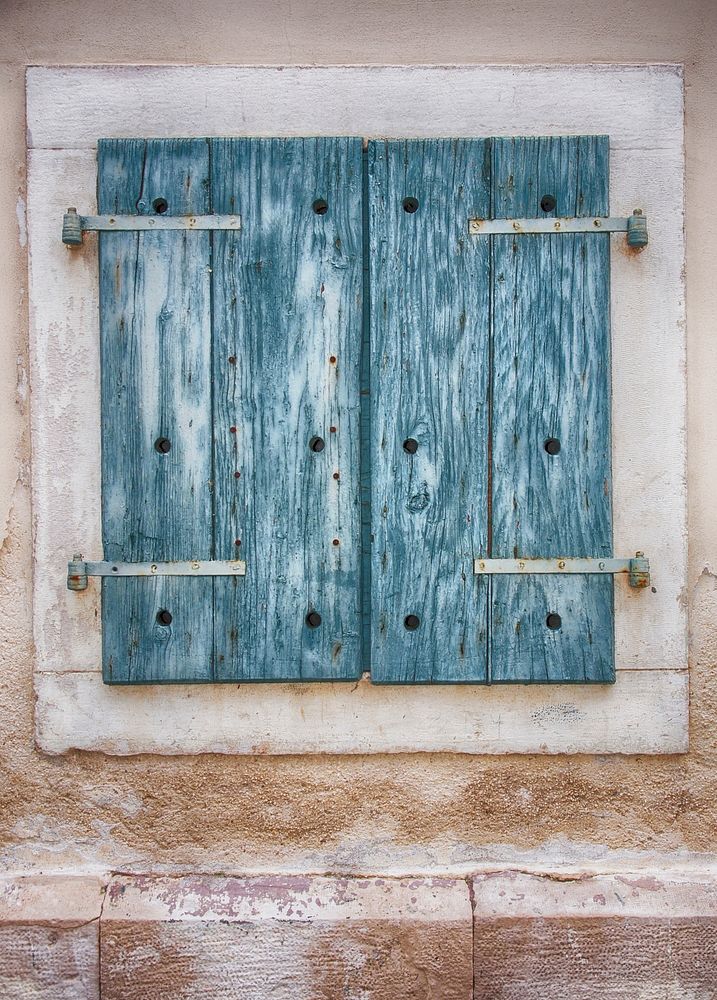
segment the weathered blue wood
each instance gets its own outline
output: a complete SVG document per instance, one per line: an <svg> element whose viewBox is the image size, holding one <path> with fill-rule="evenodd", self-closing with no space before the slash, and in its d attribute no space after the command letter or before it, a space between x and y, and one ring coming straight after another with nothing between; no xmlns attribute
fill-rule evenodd
<svg viewBox="0 0 717 1000"><path fill-rule="evenodd" d="M489 311L488 241L468 237L468 217L488 215L490 200L488 144L480 140L369 142L369 206L371 303L372 609L372 678L374 682L486 682L487 582L473 575L473 557L486 553L487 535ZM407 630L404 619L413 614L421 620L418 629ZM404 198L417 198L417 212L404 211ZM414 455L404 450L403 442L411 438L419 443Z"/></svg>
<svg viewBox="0 0 717 1000"><path fill-rule="evenodd" d="M492 236L493 341L492 544L489 554L495 558L611 555L609 235ZM491 681L613 681L613 579L593 576L492 577ZM493 141L493 218L608 215L608 141L606 137L503 139ZM551 456L544 448L547 438L560 440L560 453ZM546 213L539 206L544 195L556 197L556 208ZM555 631L546 626L550 612L559 614L563 624Z"/></svg>
<svg viewBox="0 0 717 1000"><path fill-rule="evenodd" d="M217 676L223 680L349 679L361 673L359 456L360 452L359 377L362 328L362 217L361 140L348 138L213 140L212 145L212 212L242 214L242 233L214 233L214 379L216 558L242 557L248 563L245 579L216 580L216 628ZM304 621L311 610L321 614L321 626L312 629ZM314 453L309 446L313 437L323 438L325 449ZM327 202L327 212L318 215L312 206L318 198Z"/></svg>
<svg viewBox="0 0 717 1000"><path fill-rule="evenodd" d="M371 567L372 534L371 515L371 409L370 386L371 364L371 333L370 318L371 312L369 230L368 149L364 148L362 158L362 235L363 291L362 342L360 370L360 393L361 397L360 420L361 439L360 462L361 555L362 660L362 669L368 673L371 669L371 596L372 590Z"/></svg>
<svg viewBox="0 0 717 1000"><path fill-rule="evenodd" d="M210 236L208 232L100 233L100 314L102 379L102 505L104 558L126 561L213 559L211 483L212 475L211 420ZM164 577L156 579L104 578L102 587L103 677L110 683L208 680L212 678L213 579ZM98 144L98 199L100 213L152 214L155 199L166 199L169 214L207 213L210 207L208 189L209 150L206 140L105 140ZM157 438L166 437L172 444L166 455L155 450ZM159 624L156 614L163 609L173 615L170 626Z"/></svg>

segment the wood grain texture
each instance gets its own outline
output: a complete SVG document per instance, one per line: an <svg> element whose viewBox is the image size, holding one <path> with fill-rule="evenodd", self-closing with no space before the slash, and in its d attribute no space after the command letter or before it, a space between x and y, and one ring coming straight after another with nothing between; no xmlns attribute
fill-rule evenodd
<svg viewBox="0 0 717 1000"><path fill-rule="evenodd" d="M492 475L492 554L493 558L580 556L606 556L612 554L610 440L609 236L581 235L492 237L493 342ZM614 681L613 644L613 582L611 578L575 577L492 578L491 675L492 681ZM554 138L493 140L493 215L497 218L608 215L608 137ZM562 627L553 631L545 625L550 611L561 615ZM542 196L553 195L557 202L554 212L540 210ZM544 443L553 437L562 445L558 455L547 454Z"/></svg>
<svg viewBox="0 0 717 1000"><path fill-rule="evenodd" d="M349 679L361 675L359 454L360 450L359 383L362 330L362 218L361 139L217 140L212 141L212 209L220 213L242 213L242 233L214 233L214 399L217 558L243 557L248 565L245 579L216 580L216 624L217 678L222 679ZM313 610L322 616L319 628L307 627L306 614ZM315 454L309 446L314 435L324 439L325 449ZM312 206L316 198L327 201L327 212L317 215Z"/></svg>
<svg viewBox="0 0 717 1000"><path fill-rule="evenodd" d="M140 561L212 558L211 445L211 393L210 238L208 232L100 233L100 282L102 430L102 500L104 553L107 560ZM105 680L114 683L211 680L212 674L213 580L165 577L156 579L104 579L102 588L103 668ZM98 143L98 206L103 213L152 214L155 199L166 198L170 215L208 212L209 149L206 140L109 140ZM160 455L154 443L162 435L171 441L171 451ZM161 608L172 613L171 626L159 625L156 616Z"/></svg>
<svg viewBox="0 0 717 1000"><path fill-rule="evenodd" d="M486 581L473 576L472 559L484 552L487 541L488 341L489 319L488 243L467 236L467 218L487 215L490 202L488 144L481 139L369 142L369 219L371 299L372 613L372 681L380 682L486 681ZM402 208L404 197L418 198L418 210L410 214ZM421 625L411 632L403 624L407 615L417 615ZM402 443L410 437L418 442L416 454L407 454Z"/></svg>

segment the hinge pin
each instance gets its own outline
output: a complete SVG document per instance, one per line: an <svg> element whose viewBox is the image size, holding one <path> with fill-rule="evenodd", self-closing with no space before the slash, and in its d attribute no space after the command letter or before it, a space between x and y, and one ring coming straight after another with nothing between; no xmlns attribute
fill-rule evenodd
<svg viewBox="0 0 717 1000"><path fill-rule="evenodd" d="M76 207L69 207L63 217L62 238L63 243L69 246L80 246L83 242L82 218L77 212Z"/></svg>
<svg viewBox="0 0 717 1000"><path fill-rule="evenodd" d="M636 208L628 219L627 232L627 243L629 247L641 249L648 245L648 237L647 220L641 209Z"/></svg>
<svg viewBox="0 0 717 1000"><path fill-rule="evenodd" d="M651 581L649 560L644 555L643 551L637 551L634 559L630 559L629 572L629 584L631 588L642 589L649 587Z"/></svg>
<svg viewBox="0 0 717 1000"><path fill-rule="evenodd" d="M68 564L67 589L74 591L85 591L88 587L88 578L86 570L87 568L83 558L82 554L74 554L72 559Z"/></svg>

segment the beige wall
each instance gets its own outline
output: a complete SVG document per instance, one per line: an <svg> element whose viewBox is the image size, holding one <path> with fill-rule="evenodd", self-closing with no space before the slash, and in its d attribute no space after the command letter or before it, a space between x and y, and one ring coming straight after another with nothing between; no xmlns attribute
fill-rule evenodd
<svg viewBox="0 0 717 1000"><path fill-rule="evenodd" d="M717 337L717 241L703 217L711 204L717 149L717 7L713 0L628 4L616 0L531 3L401 2L394 1L311 3L306 0L235 2L66 2L60 5L0 0L0 219L0 520L5 530L0 558L0 755L0 834L7 866L194 867L211 870L411 868L568 860L611 864L652 862L655 853L685 859L714 850L717 800L714 764L717 745L717 516L712 516L712 495L717 485L717 450L710 445L717 422ZM692 749L688 756L571 758L416 756L348 758L106 758L85 753L50 759L33 750L30 615L31 518L28 481L27 302L22 207L25 194L24 71L26 64L108 62L248 63L625 62L684 61L686 73L690 563L689 603L692 622Z"/></svg>

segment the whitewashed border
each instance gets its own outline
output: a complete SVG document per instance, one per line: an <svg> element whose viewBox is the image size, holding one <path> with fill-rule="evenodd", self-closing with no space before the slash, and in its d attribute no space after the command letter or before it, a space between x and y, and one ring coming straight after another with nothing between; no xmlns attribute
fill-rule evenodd
<svg viewBox="0 0 717 1000"><path fill-rule="evenodd" d="M34 601L38 744L51 753L78 747L114 753L452 751L469 752L678 752L687 749L688 713L686 606L685 351L683 275L683 83L679 66L487 67L148 67L34 68L27 71L28 119L31 351L35 573ZM618 677L615 688L374 688L365 680L357 685L278 685L112 689L101 685L98 585L81 595L65 591L65 566L73 550L100 557L98 265L92 236L80 252L68 251L59 240L62 211L70 204L87 213L95 210L95 144L99 136L277 134L323 134L411 136L608 133L611 138L611 212L626 215L639 204L649 215L651 245L640 257L627 254L620 237L613 238L612 266L614 535L616 555L644 549L652 561L655 593L631 593L622 579L616 586L616 653Z"/></svg>

